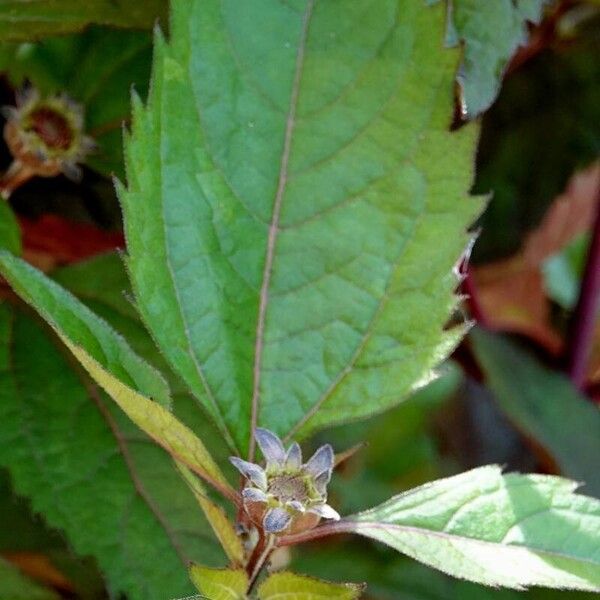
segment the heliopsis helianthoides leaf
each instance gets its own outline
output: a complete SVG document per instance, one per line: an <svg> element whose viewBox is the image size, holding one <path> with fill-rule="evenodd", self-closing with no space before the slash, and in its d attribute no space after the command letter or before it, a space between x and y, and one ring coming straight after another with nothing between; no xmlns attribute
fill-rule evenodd
<svg viewBox="0 0 600 600"><path fill-rule="evenodd" d="M482 584L519 589L534 586L600 591L600 500L574 493L578 484L558 477L537 475L502 474L499 467L491 466L476 469L457 476L433 482L395 497L378 506L330 526L338 531L352 531L384 543L416 559L451 575Z"/></svg>
<svg viewBox="0 0 600 600"><path fill-rule="evenodd" d="M257 593L259 600L286 600L290 598L297 600L356 600L361 597L361 593L364 588L363 584L348 584L332 583L288 572L273 573L259 586Z"/></svg>
<svg viewBox="0 0 600 600"><path fill-rule="evenodd" d="M133 352L127 343L102 320L92 313L84 304L33 267L5 252L0 252L0 272L24 301L32 305L51 326L69 349L103 390L109 394L134 423L176 458L217 487L227 496L233 498L235 494L202 442L184 425L169 412L168 386L161 376L147 363Z"/></svg>
<svg viewBox="0 0 600 600"><path fill-rule="evenodd" d="M198 565L192 565L190 568L190 576L194 584L203 595L199 598L206 598L212 600L246 600L246 592L249 583L248 576L243 569L214 569Z"/></svg>
<svg viewBox="0 0 600 600"><path fill-rule="evenodd" d="M468 196L477 131L470 126L450 134L453 83L460 53L444 48L445 7L426 7L422 1L382 0L374 11L372 1L174 0L170 43L157 34L152 88L146 108L135 97L132 131L126 142L127 186L118 186L125 216L129 268L139 309L166 357L206 408L239 453L253 455L250 431L256 423L284 436L300 438L322 426L370 415L394 405L425 379L461 336L463 329L442 329L456 304L454 267L468 240L466 230L482 205Z"/></svg>

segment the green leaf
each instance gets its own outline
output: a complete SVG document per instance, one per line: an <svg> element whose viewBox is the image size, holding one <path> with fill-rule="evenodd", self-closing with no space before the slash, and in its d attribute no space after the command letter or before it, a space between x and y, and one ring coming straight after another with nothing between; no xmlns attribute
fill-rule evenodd
<svg viewBox="0 0 600 600"><path fill-rule="evenodd" d="M150 32L130 31L119 31L101 27L93 27L80 34L47 39L37 43L21 44L5 44L0 47L0 69L5 70L14 87L21 87L26 80L30 82L45 95L64 92L84 106L86 130L95 140L99 148L86 158L86 164L106 175L116 174L123 176L122 137L121 132L123 123L128 120L130 111L130 93L132 87L145 96L149 81L152 51Z"/></svg>
<svg viewBox="0 0 600 600"><path fill-rule="evenodd" d="M289 572L279 572L271 575L258 588L258 600L285 600L292 597L296 600L355 600L360 598L364 585L358 584L344 584L332 583L315 579L307 576L299 575Z"/></svg>
<svg viewBox="0 0 600 600"><path fill-rule="evenodd" d="M500 407L517 426L519 430L530 436L554 458L562 473L585 484L585 492L600 498L600 475L598 471L598 457L600 453L600 412L597 407L575 389L565 376L543 366L530 354L509 340L482 330L472 332L471 339L478 360L486 376L488 385L493 392Z"/></svg>
<svg viewBox="0 0 600 600"><path fill-rule="evenodd" d="M447 43L452 46L464 41L464 56L458 77L458 82L462 90L461 99L462 111L465 117L473 118L488 108L497 96L505 69L510 59L519 47L528 41L528 23L538 24L542 17L544 6L549 0L495 0L491 2L482 2L478 0L448 0L448 24Z"/></svg>
<svg viewBox="0 0 600 600"><path fill-rule="evenodd" d="M59 600L59 596L51 590L40 586L21 573L17 568L0 558L0 600Z"/></svg>
<svg viewBox="0 0 600 600"><path fill-rule="evenodd" d="M566 309L573 309L579 296L581 279L584 271L589 244L589 235L583 235L574 240L561 251L546 259L543 264L544 286L549 297Z"/></svg>
<svg viewBox="0 0 600 600"><path fill-rule="evenodd" d="M458 54L443 48L444 7L425 8L421 3L385 0L373 11L371 1L312 2L177 0L173 4L171 44L157 36L152 90L147 108L135 99L132 132L126 143L128 189L120 186L128 244L128 265L140 311L169 362L201 400L230 443L245 455L254 421L282 435L305 436L322 426L371 415L393 406L424 380L462 335L462 328L444 332L443 326L456 303L453 268L468 239L465 230L481 206L468 196L477 131L471 126L449 134L452 106L451 92Z"/></svg>
<svg viewBox="0 0 600 600"><path fill-rule="evenodd" d="M198 565L192 565L190 568L190 576L193 582L199 591L211 600L245 600L248 586L248 577L246 573L243 569L213 569Z"/></svg>
<svg viewBox="0 0 600 600"><path fill-rule="evenodd" d="M120 27L149 28L153 26L157 18L161 17L166 21L167 0L146 0L142 3L125 0L87 0L83 3L79 0L39 0L33 2L29 0L4 0L0 5L0 41L28 41L51 35L62 34L78 31L93 23Z"/></svg>
<svg viewBox="0 0 600 600"><path fill-rule="evenodd" d="M0 249L5 249L15 254L21 254L21 239L20 228L9 204L0 197Z"/></svg>
<svg viewBox="0 0 600 600"><path fill-rule="evenodd" d="M236 500L239 496L230 486L201 440L195 436L189 428L175 418L167 409L130 388L114 377L86 352L58 332L60 338L92 377L113 399L134 423L174 457L208 481L217 489L231 500Z"/></svg>
<svg viewBox="0 0 600 600"><path fill-rule="evenodd" d="M159 373L134 353L122 337L115 332L74 297L40 272L23 261L4 252L0 252L0 271L21 298L39 312L42 317L63 337L67 338L72 345L84 348L91 358L101 364L107 371L126 385L152 398L158 403L166 407L170 406L170 394L167 384Z"/></svg>
<svg viewBox="0 0 600 600"><path fill-rule="evenodd" d="M370 600L597 600L597 595L592 593L576 592L535 588L525 592L512 590L488 588L462 580L457 580L378 545L377 548L365 548L365 540L357 540L356 544L346 539L340 544L312 545L303 552L302 546L296 547L302 553L293 563L293 567L313 575L342 580L349 578L368 581L367 593Z"/></svg>
<svg viewBox="0 0 600 600"><path fill-rule="evenodd" d="M519 589L534 585L600 592L600 500L574 494L577 484L557 477L536 475L502 474L499 467L489 466L433 482L399 495L376 507L335 524L336 531L352 531L381 542L443 572L481 584Z"/></svg>
<svg viewBox="0 0 600 600"><path fill-rule="evenodd" d="M81 556L94 555L115 597L124 592L132 600L157 600L189 594L192 589L184 567L192 560L217 565L225 559L193 497L174 468L170 457L154 444L104 395L97 392L60 352L57 340L27 315L0 303L0 463L11 470L15 492L30 498L33 510L44 515L49 525L64 531L74 550Z"/></svg>

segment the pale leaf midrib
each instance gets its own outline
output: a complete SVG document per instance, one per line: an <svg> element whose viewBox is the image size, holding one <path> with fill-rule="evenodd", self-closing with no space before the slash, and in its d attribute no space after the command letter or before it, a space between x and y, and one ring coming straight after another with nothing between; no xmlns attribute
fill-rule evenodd
<svg viewBox="0 0 600 600"><path fill-rule="evenodd" d="M253 388L251 408L251 421L249 447L248 454L249 460L253 460L255 448L254 431L258 422L260 391L261 366L264 341L266 314L269 297L269 290L281 211L281 206L287 183L289 163L293 133L295 123L308 31L315 0L308 0L304 15L296 59L295 72L291 91L289 112L288 112L277 187L273 205L273 213L268 235L266 254L260 295L256 333L253 373Z"/></svg>
<svg viewBox="0 0 600 600"><path fill-rule="evenodd" d="M412 526L381 522L351 521L347 521L346 526L348 531L353 530L347 524L379 530L392 533L395 531L429 537L441 538L450 542L462 542L471 543L498 548L502 548L520 550L543 555L553 558L558 558L577 562L586 563L594 566L600 565L599 561L563 553L556 551L542 549L526 545L508 544L475 538L451 533Z"/></svg>

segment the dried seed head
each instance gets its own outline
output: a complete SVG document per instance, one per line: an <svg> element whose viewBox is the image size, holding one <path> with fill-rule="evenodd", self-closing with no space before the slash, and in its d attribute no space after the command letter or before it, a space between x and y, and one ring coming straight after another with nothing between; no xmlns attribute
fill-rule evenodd
<svg viewBox="0 0 600 600"><path fill-rule="evenodd" d="M93 139L83 134L84 121L82 108L65 95L59 95L42 98L35 89L31 88L27 91L17 94L17 107L5 107L3 111L7 119L4 129L4 137L14 160L0 183L0 191L4 197L8 197L17 187L33 176L52 177L62 173L75 180L81 178L81 170L78 165L95 146Z"/></svg>
<svg viewBox="0 0 600 600"><path fill-rule="evenodd" d="M327 485L331 477L334 463L334 454L330 445L324 445L303 465L300 447L294 442L286 452L280 439L273 433L265 429L257 428L255 438L265 458L266 464L265 468L232 456L230 460L247 480L242 491L242 497L246 513L252 522L266 532L274 534L295 533L315 527L322 518L339 519L339 514L327 504Z"/></svg>

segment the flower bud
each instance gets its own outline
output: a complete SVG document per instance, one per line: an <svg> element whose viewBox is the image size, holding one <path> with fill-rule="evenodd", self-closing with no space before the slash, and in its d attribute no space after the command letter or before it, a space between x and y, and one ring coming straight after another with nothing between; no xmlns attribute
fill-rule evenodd
<svg viewBox="0 0 600 600"><path fill-rule="evenodd" d="M78 165L95 146L93 139L83 134L84 121L82 108L64 94L42 98L35 89L31 88L23 93L17 94L17 107L4 107L3 112L7 120L4 129L4 136L9 149L14 159L8 170L0 180L0 192L4 198L8 198L14 190L34 176L52 177L62 173L75 180L80 180L81 170Z"/></svg>
<svg viewBox="0 0 600 600"><path fill-rule="evenodd" d="M294 442L286 452L280 439L273 433L265 429L256 428L255 438L266 460L266 467L245 461L237 457L231 457L230 460L246 479L242 494L244 508L250 520L269 534L294 534L315 527L322 518L339 520L339 514L327 504L327 485L330 481L334 463L334 455L332 447L328 444L320 447L306 463L302 464L302 454L299 445Z"/></svg>

